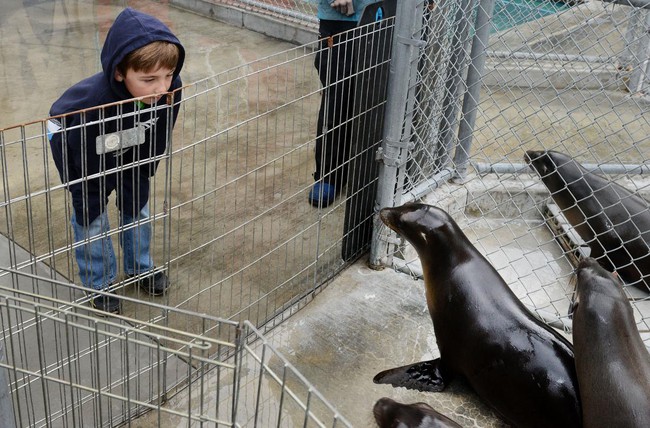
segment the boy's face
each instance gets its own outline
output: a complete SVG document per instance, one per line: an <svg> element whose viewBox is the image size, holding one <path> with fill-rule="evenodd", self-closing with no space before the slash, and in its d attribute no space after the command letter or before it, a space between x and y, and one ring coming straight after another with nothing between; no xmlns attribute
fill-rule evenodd
<svg viewBox="0 0 650 428"><path fill-rule="evenodd" d="M131 68L127 69L126 75L124 76L116 70L115 73L115 79L118 81L123 81L130 94L134 97L146 97L141 100L147 104L154 104L162 98L163 94L167 92L171 86L174 70L160 67L156 70L142 71L135 71Z"/></svg>

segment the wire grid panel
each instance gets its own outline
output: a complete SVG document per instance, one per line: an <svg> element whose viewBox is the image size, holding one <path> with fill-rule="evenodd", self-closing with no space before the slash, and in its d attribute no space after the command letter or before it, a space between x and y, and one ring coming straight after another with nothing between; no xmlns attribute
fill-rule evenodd
<svg viewBox="0 0 650 428"><path fill-rule="evenodd" d="M236 416L233 427L289 427L293 426L310 427L352 427L348 420L330 404L325 397L278 352L250 322L245 321L242 337L246 339L237 356L238 376L236 386ZM227 411L230 404L229 397L219 397L218 392L224 387L224 378L214 371L206 374L200 383L196 382L189 388L169 401L168 407L182 412L189 396L208 395L213 398L202 411L201 418L206 421L214 419L214 412L220 409ZM166 422L171 426L178 426L190 421L185 416L173 416Z"/></svg>
<svg viewBox="0 0 650 428"><path fill-rule="evenodd" d="M129 204L118 193L106 194L108 219L102 234L76 243L69 223L73 210L70 194L53 165L46 120L0 130L0 159L3 164L0 211L2 242L8 249L9 259L6 266L20 271L81 284L74 255L85 244L103 239L112 242L117 262L117 277L111 287L122 295L234 320L250 319L258 327L303 305L316 289L368 248L372 213L374 153L381 139L379 123L382 116L383 92L367 90L386 76L390 46L389 30L392 20L378 25L368 25L352 31L344 50L357 51L354 75L344 77L353 83L354 109L346 124L354 128L355 143L346 161L350 166L350 185L329 208L314 208L306 200L313 182L314 156L318 111L323 90L314 66L315 44L303 46L257 60L184 87L181 100L144 109L131 101L81 112L80 125L69 125L68 117L59 118L64 136L67 132L89 133L94 126L109 134L109 125L121 130L142 114L178 115L175 126L159 132L167 132L168 150L150 159L121 164L68 182L85 188L89 179L108 188L116 177L126 181L132 172L158 165L149 185L149 217L130 225L122 225L115 204ZM148 224L152 231L152 255L158 271L166 271L172 284L164 297L153 298L136 286L137 279L124 276L125 254L120 244L122 235ZM39 283L37 292L63 300L81 302L89 299L81 293L71 293L69 288ZM131 312L127 304L124 313L142 320L156 320L165 315L158 312ZM23 285L5 272L4 279L16 289ZM113 152L103 154L108 159Z"/></svg>
<svg viewBox="0 0 650 428"><path fill-rule="evenodd" d="M550 194L538 175L523 161L526 150L555 150L569 155L588 169L620 184L648 200L648 178L640 173L647 172L650 148L647 93L639 89L648 77L644 65L648 60L647 40L637 28L647 15L644 10L598 2L568 6L546 15L522 19L508 8L495 8L501 27L497 28L492 20L479 98L471 96L471 82L466 80L472 67L480 66L477 56L470 56L471 45L480 43L474 36L481 28L465 31L463 25L474 25L474 13L459 13L467 3L448 2L427 11L414 36L426 42L414 67L418 70L418 80L409 83L410 98L413 102L412 121L407 114L404 122L411 131L414 146L403 159L403 181L396 184L395 204L419 198L448 210L479 249L491 262L527 306L550 323L570 331L571 322L568 310L573 290L573 274L581 244L569 238L577 234L556 211ZM627 286L640 332L649 345L650 304L647 293ZM402 248L401 253L394 253L397 266L421 275L412 250ZM460 134L471 113L476 119L468 140ZM474 110L464 109L473 102L478 103Z"/></svg>
<svg viewBox="0 0 650 428"><path fill-rule="evenodd" d="M16 426L111 426L133 420L144 414L159 421L179 413L165 407L164 402L183 388L201 380L207 372L217 373L231 387L222 389L221 396L228 396L231 403L229 410L215 414L213 421L222 421L230 427L233 416L235 391L232 386L236 383L237 372L233 357L236 353L239 328L237 323L162 307L172 317L182 317L192 324L202 325L204 329L199 335L125 317L102 318L100 313L84 305L68 304L55 299L3 287L0 297L0 351L0 367L7 382L1 385L4 399L13 400L13 415ZM187 409L199 407L213 398L205 394L187 398ZM141 310L150 311L149 304L132 299L128 303ZM49 281L43 278L31 277L35 281ZM185 412L188 418L197 417Z"/></svg>
<svg viewBox="0 0 650 428"><path fill-rule="evenodd" d="M312 289L319 253L319 231L321 227L333 228L327 237L335 240L337 223L335 216L315 210L306 203L306 192L312 181L313 144L320 90L313 68L313 55L309 46L263 59L195 84L185 90L184 103L171 156L171 266L182 287L170 293L170 300L174 306L262 323L272 317L282 306Z"/></svg>
<svg viewBox="0 0 650 428"><path fill-rule="evenodd" d="M351 168L348 188L333 204L323 209L311 207L306 199L313 183L314 147L322 88L314 67L314 54L325 47L306 45L247 65L198 83L186 89L171 160L171 268L184 288L170 291L171 305L241 320L247 319L260 326L286 309L295 310L302 299L368 248L369 237L364 244L358 225L369 220L372 214L356 215L368 200L367 186L354 187L358 180L354 173L363 169ZM353 59L358 62L354 76L339 77L353 82L351 92L356 97L354 110L343 126L354 128L356 143L345 160L348 165L368 165L368 156L381 140L376 131L367 133L363 128L373 126L384 101L379 97L360 97L361 91L382 75L386 67L385 55L378 55L378 49L367 48L380 38L385 47L386 28L369 26L351 32L343 49L363 52ZM341 83L333 78L329 86Z"/></svg>

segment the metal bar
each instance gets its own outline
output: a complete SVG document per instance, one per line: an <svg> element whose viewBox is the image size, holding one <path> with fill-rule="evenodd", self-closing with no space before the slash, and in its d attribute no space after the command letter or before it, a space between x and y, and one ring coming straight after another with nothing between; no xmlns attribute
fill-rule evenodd
<svg viewBox="0 0 650 428"><path fill-rule="evenodd" d="M609 3L626 6L629 6L641 9L650 10L650 0L600 0L604 3Z"/></svg>
<svg viewBox="0 0 650 428"><path fill-rule="evenodd" d="M403 77L411 74L410 69L418 65L412 59L417 51L411 39L415 31L418 4L417 0L405 0L397 3L395 23L395 29L393 34L392 53L388 79L387 98L384 116L384 128L382 145L378 154L380 162L377 194L375 206L375 229L379 227L378 216L379 209L394 205L395 189L401 152L404 145L402 141L402 129L409 90L409 81ZM369 266L382 266L382 260L387 253L388 243L379 238L376 229L372 237L369 261Z"/></svg>
<svg viewBox="0 0 650 428"><path fill-rule="evenodd" d="M265 338L257 328L248 321L244 321L243 324L248 331L252 332L255 338L260 341L265 350L267 349L271 352L273 357L279 359L284 370L289 370L297 380L305 386L309 395L307 400L302 400L294 390L289 387L283 380L286 377L281 377L271 369L269 365L265 363L263 358L255 354L246 343L245 336L242 341L243 350L249 351L252 358L263 366L269 378L273 380L285 389L288 397L293 399L294 403L310 415L314 415L309 406L309 400L312 396L318 398L320 403L333 412L335 418L346 426L350 427L352 426L343 415L339 414L334 407L319 391L315 389L307 379L271 344ZM315 416L311 420L321 426L322 425ZM405 0L405 4L412 0Z"/></svg>
<svg viewBox="0 0 650 428"><path fill-rule="evenodd" d="M0 428L9 428L17 426L13 411L12 399L9 387L9 379L7 373L7 369L1 366L0 367ZM6 363L6 357L4 349L4 340L0 340L0 364Z"/></svg>
<svg viewBox="0 0 650 428"><path fill-rule="evenodd" d="M590 172L610 175L641 175L650 174L650 165L642 164L582 164L582 166ZM516 174L532 172L529 166L524 163L472 163L472 166L478 174L487 174L491 173L508 174Z"/></svg>
<svg viewBox="0 0 650 428"><path fill-rule="evenodd" d="M466 174L479 101L483 73L486 60L486 48L488 44L492 14L494 8L495 0L482 0L478 8L475 27L476 29L470 55L471 61L468 69L467 82L467 91L464 96L461 119L458 136L459 142L454 155L454 164L456 173L454 179L464 180Z"/></svg>
<svg viewBox="0 0 650 428"><path fill-rule="evenodd" d="M470 23L469 17L474 8L475 0L462 0L459 8L456 13L454 26L455 30L452 43L452 54L450 60L449 71L445 86L445 98L443 102L444 115L440 126L438 166L441 168L446 167L451 157L451 153L454 143L453 138L457 120L459 106L458 98L462 82L464 65L468 56L468 51Z"/></svg>
<svg viewBox="0 0 650 428"><path fill-rule="evenodd" d="M424 181L403 195L403 203L415 201L421 198L452 178L454 173L451 169L445 167L444 169Z"/></svg>

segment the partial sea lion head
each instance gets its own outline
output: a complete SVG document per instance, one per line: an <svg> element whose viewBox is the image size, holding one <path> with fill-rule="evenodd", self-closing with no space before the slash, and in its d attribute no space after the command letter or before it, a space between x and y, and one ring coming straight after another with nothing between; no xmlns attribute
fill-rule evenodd
<svg viewBox="0 0 650 428"><path fill-rule="evenodd" d="M400 403L384 396L376 402L373 408L373 413L379 428L419 428L442 427L460 427L455 422L435 410L427 404L422 402L407 404Z"/></svg>
<svg viewBox="0 0 650 428"><path fill-rule="evenodd" d="M544 183L552 194L567 188L568 184L572 184L576 181L582 179L587 172L582 166L571 157L565 154L555 151L548 150L544 151L529 150L525 152L524 160L532 169L536 171Z"/></svg>
<svg viewBox="0 0 650 428"><path fill-rule="evenodd" d="M576 312L581 302L586 305L590 305L590 299L592 295L599 295L598 301L600 306L608 302L613 305L625 300L625 296L622 288L622 283L620 277L603 268L597 260L589 257L582 259L576 271L576 290L575 299L572 306L572 312Z"/></svg>
<svg viewBox="0 0 650 428"><path fill-rule="evenodd" d="M385 208L380 211L380 219L390 228L401 235L406 239L413 244L416 250L429 243L440 240L441 235L447 235L456 225L446 212L436 207L419 203L409 203L396 207Z"/></svg>

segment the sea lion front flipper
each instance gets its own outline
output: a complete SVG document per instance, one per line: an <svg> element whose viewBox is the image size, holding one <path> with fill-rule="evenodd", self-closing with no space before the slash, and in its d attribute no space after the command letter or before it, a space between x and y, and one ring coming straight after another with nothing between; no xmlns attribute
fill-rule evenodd
<svg viewBox="0 0 650 428"><path fill-rule="evenodd" d="M439 392L443 390L449 382L450 377L440 358L437 359L420 362L383 371L377 374L373 379L373 383L384 384L389 384L398 387L430 392Z"/></svg>

